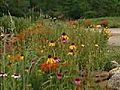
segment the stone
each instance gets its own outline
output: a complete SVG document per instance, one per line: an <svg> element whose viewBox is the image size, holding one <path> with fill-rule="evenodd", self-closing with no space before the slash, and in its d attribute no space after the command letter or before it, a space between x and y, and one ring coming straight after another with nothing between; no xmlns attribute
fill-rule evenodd
<svg viewBox="0 0 120 90"><path fill-rule="evenodd" d="M112 89L115 90L113 89L117 90L120 90L120 73L116 73L108 80L107 87Z"/></svg>
<svg viewBox="0 0 120 90"><path fill-rule="evenodd" d="M120 73L120 67L117 67L109 71L109 74L112 75L117 74L115 73Z"/></svg>

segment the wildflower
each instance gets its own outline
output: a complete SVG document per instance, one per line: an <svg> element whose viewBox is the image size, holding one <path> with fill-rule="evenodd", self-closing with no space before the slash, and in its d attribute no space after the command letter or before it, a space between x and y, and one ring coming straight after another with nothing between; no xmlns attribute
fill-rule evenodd
<svg viewBox="0 0 120 90"><path fill-rule="evenodd" d="M96 44L95 43L95 47L98 47L100 45Z"/></svg>
<svg viewBox="0 0 120 90"><path fill-rule="evenodd" d="M85 45L83 44L81 44L81 47L85 47Z"/></svg>
<svg viewBox="0 0 120 90"><path fill-rule="evenodd" d="M51 55L49 55L46 63L51 63L49 64L55 63L54 58L53 59Z"/></svg>
<svg viewBox="0 0 120 90"><path fill-rule="evenodd" d="M0 77L7 77L7 74L2 72L0 72Z"/></svg>
<svg viewBox="0 0 120 90"><path fill-rule="evenodd" d="M8 67L12 67L13 65L10 61L7 65Z"/></svg>
<svg viewBox="0 0 120 90"><path fill-rule="evenodd" d="M62 33L62 34L61 38L65 38L63 39L67 40L70 38L65 34L67 33Z"/></svg>
<svg viewBox="0 0 120 90"><path fill-rule="evenodd" d="M86 19L83 24L84 24L85 27L89 28L93 23L91 20Z"/></svg>
<svg viewBox="0 0 120 90"><path fill-rule="evenodd" d="M15 61L22 61L24 58L25 57L21 54L17 54L13 56L9 55L8 54L8 59L9 59L14 62Z"/></svg>
<svg viewBox="0 0 120 90"><path fill-rule="evenodd" d="M104 27L107 27L108 25L108 21L106 20L104 20L100 22L100 25Z"/></svg>
<svg viewBox="0 0 120 90"><path fill-rule="evenodd" d="M37 61L34 59L32 59L31 62L32 65L36 64Z"/></svg>
<svg viewBox="0 0 120 90"><path fill-rule="evenodd" d="M63 75L60 73L57 74L57 79L60 80L61 80Z"/></svg>
<svg viewBox="0 0 120 90"><path fill-rule="evenodd" d="M56 63L61 61L60 60L60 59L56 57L54 57L54 60Z"/></svg>
<svg viewBox="0 0 120 90"><path fill-rule="evenodd" d="M27 72L29 72L29 67L26 67L25 70Z"/></svg>
<svg viewBox="0 0 120 90"><path fill-rule="evenodd" d="M39 51L42 53L45 51L43 50Z"/></svg>
<svg viewBox="0 0 120 90"><path fill-rule="evenodd" d="M68 40L64 38L60 41L63 43L67 43L68 41Z"/></svg>
<svg viewBox="0 0 120 90"><path fill-rule="evenodd" d="M24 58L23 54L20 55L20 60L23 60Z"/></svg>
<svg viewBox="0 0 120 90"><path fill-rule="evenodd" d="M74 79L74 84L77 86L79 86L81 82L80 78L79 77Z"/></svg>
<svg viewBox="0 0 120 90"><path fill-rule="evenodd" d="M96 28L101 28L101 25L97 24L99 25L96 25Z"/></svg>
<svg viewBox="0 0 120 90"><path fill-rule="evenodd" d="M72 49L70 52L69 51L67 55L75 55L74 51Z"/></svg>
<svg viewBox="0 0 120 90"><path fill-rule="evenodd" d="M76 47L74 43L72 43L69 47L70 50L76 50Z"/></svg>
<svg viewBox="0 0 120 90"><path fill-rule="evenodd" d="M3 33L2 32L0 36L3 37L6 35Z"/></svg>
<svg viewBox="0 0 120 90"><path fill-rule="evenodd" d="M52 40L49 44L50 47L55 47L55 42L53 41Z"/></svg>
<svg viewBox="0 0 120 90"><path fill-rule="evenodd" d="M40 65L41 70L45 72L53 71L57 69L58 68L58 64L56 63L44 63Z"/></svg>
<svg viewBox="0 0 120 90"><path fill-rule="evenodd" d="M105 29L104 27L103 32L107 39L109 39L109 38L111 35L110 31L106 28Z"/></svg>
<svg viewBox="0 0 120 90"><path fill-rule="evenodd" d="M14 74L10 76L13 77L14 79L18 79L22 76L19 74L14 73Z"/></svg>

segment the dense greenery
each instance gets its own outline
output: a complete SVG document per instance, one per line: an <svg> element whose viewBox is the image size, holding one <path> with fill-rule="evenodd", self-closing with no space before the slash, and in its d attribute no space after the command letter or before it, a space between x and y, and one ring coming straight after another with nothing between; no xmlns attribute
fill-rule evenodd
<svg viewBox="0 0 120 90"><path fill-rule="evenodd" d="M83 17L88 18L96 17L107 16L120 16L120 1L118 0L0 0L0 16L5 15L3 14L8 14L8 10L11 14L11 15L18 16L34 16L39 16L40 14L44 14L45 16L49 16L48 15L52 17L63 18L85 18Z"/></svg>

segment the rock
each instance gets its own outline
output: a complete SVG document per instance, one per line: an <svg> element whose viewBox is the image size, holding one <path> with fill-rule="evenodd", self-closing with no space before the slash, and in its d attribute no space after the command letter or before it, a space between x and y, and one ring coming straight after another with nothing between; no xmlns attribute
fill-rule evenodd
<svg viewBox="0 0 120 90"><path fill-rule="evenodd" d="M111 75L114 75L116 73L120 73L120 67L117 67L109 71L110 76Z"/></svg>
<svg viewBox="0 0 120 90"><path fill-rule="evenodd" d="M108 80L107 87L109 88L117 90L120 90L120 73L116 73Z"/></svg>

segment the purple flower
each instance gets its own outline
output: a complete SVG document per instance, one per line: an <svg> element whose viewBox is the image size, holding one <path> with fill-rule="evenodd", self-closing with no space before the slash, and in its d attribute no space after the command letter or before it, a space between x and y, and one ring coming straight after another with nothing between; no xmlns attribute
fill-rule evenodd
<svg viewBox="0 0 120 90"><path fill-rule="evenodd" d="M74 79L74 84L77 86L79 86L81 82L80 78L79 77Z"/></svg>
<svg viewBox="0 0 120 90"><path fill-rule="evenodd" d="M61 41L63 43L67 43L68 41L68 40L63 38Z"/></svg>
<svg viewBox="0 0 120 90"><path fill-rule="evenodd" d="M56 57L54 59L56 63L60 62L60 59Z"/></svg>
<svg viewBox="0 0 120 90"><path fill-rule="evenodd" d="M63 76L62 73L58 73L57 75L57 79L60 80L61 80Z"/></svg>

